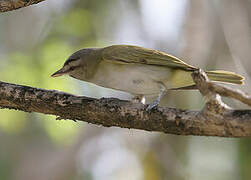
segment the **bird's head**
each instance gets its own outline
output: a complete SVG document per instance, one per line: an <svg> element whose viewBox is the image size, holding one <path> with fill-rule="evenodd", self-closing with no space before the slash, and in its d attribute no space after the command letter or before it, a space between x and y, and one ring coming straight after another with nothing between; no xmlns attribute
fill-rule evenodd
<svg viewBox="0 0 251 180"><path fill-rule="evenodd" d="M86 76L87 72L87 70L92 63L93 65L93 61L95 61L97 49L95 48L85 48L87 49L82 49L72 54L65 62L62 68L57 71L50 76L53 77L58 77L64 75L66 75L65 74L78 79L82 79Z"/></svg>

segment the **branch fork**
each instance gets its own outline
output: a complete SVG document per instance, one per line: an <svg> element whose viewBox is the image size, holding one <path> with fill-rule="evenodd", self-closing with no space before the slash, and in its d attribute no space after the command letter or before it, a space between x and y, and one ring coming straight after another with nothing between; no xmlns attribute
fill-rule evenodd
<svg viewBox="0 0 251 180"><path fill-rule="evenodd" d="M230 110L231 108L223 102L220 95L215 91L209 88L212 86L212 83L207 76L205 72L200 69L198 69L192 73L192 77L196 85L200 92L203 96L206 103L202 111L202 113L208 116L215 116L222 115ZM220 86L216 85L216 89Z"/></svg>

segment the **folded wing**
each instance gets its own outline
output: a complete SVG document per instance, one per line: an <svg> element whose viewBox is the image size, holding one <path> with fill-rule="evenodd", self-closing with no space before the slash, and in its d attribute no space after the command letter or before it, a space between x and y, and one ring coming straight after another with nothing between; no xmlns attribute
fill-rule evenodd
<svg viewBox="0 0 251 180"><path fill-rule="evenodd" d="M189 71L197 69L193 66L189 65L177 58L166 53L155 50L140 47L128 45L112 45L114 46L110 46L103 49L102 56L103 60L114 63L125 64L143 64L159 66L165 66L167 67L181 69Z"/></svg>

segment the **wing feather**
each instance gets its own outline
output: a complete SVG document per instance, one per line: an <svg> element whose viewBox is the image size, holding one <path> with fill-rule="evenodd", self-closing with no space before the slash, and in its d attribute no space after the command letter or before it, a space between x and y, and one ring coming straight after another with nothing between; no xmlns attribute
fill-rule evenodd
<svg viewBox="0 0 251 180"><path fill-rule="evenodd" d="M155 50L140 47L128 45L112 45L114 46L110 46L103 49L102 56L103 60L114 63L125 64L132 64L130 63L139 64L145 64L159 66L163 66L181 69L188 70L193 70L198 69L188 64L177 58L166 53Z"/></svg>

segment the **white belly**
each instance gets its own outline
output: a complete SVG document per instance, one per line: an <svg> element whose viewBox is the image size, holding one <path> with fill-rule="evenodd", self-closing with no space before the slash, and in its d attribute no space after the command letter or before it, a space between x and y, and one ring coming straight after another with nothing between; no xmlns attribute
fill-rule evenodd
<svg viewBox="0 0 251 180"><path fill-rule="evenodd" d="M92 78L87 81L98 85L104 87L123 91L128 92L132 94L138 95L142 95L159 94L161 86L160 83L164 84L168 87L168 83L165 83L171 78L171 70L165 67L161 67L148 65L140 65L132 64L128 65L118 64L114 64L107 62L101 62L96 72Z"/></svg>

